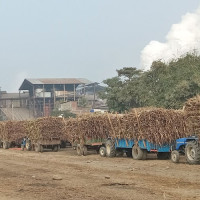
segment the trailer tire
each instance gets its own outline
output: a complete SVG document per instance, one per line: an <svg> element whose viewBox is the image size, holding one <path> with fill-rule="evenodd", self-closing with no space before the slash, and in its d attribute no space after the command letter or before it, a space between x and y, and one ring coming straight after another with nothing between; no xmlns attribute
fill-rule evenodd
<svg viewBox="0 0 200 200"><path fill-rule="evenodd" d="M43 146L37 143L35 145L35 151L38 152L43 152Z"/></svg>
<svg viewBox="0 0 200 200"><path fill-rule="evenodd" d="M4 141L3 144L3 149L9 149L10 145L10 143L6 141Z"/></svg>
<svg viewBox="0 0 200 200"><path fill-rule="evenodd" d="M143 155L142 160L146 160L147 158L147 150L146 149L142 149L143 153Z"/></svg>
<svg viewBox="0 0 200 200"><path fill-rule="evenodd" d="M54 145L52 150L54 151L52 152L57 152L58 150L58 146L56 145Z"/></svg>
<svg viewBox="0 0 200 200"><path fill-rule="evenodd" d="M82 148L83 148L83 154L85 157L88 153L87 146L84 145Z"/></svg>
<svg viewBox="0 0 200 200"><path fill-rule="evenodd" d="M198 141L190 141L192 142L188 142L186 146L185 151L186 159L189 164L199 164L200 162L200 147L197 142Z"/></svg>
<svg viewBox="0 0 200 200"><path fill-rule="evenodd" d="M106 155L106 148L105 147L101 147L99 150L99 153L101 157L105 157Z"/></svg>
<svg viewBox="0 0 200 200"><path fill-rule="evenodd" d="M116 140L110 139L108 140L107 140L105 145L106 147L106 156L109 157L115 157L116 156L115 141Z"/></svg>
<svg viewBox="0 0 200 200"><path fill-rule="evenodd" d="M179 163L180 157L180 155L178 151L176 150L175 150L171 152L171 161L175 163Z"/></svg>
<svg viewBox="0 0 200 200"><path fill-rule="evenodd" d="M133 145L132 152L133 159L138 160L142 160L146 159L146 154L147 154L146 150L141 149L139 146L135 145L134 147Z"/></svg>
<svg viewBox="0 0 200 200"><path fill-rule="evenodd" d="M158 152L157 154L157 158L160 160L166 160L170 159L170 152Z"/></svg>
<svg viewBox="0 0 200 200"><path fill-rule="evenodd" d="M77 144L76 150L77 152L78 157L79 156L83 155L83 152L80 144Z"/></svg>

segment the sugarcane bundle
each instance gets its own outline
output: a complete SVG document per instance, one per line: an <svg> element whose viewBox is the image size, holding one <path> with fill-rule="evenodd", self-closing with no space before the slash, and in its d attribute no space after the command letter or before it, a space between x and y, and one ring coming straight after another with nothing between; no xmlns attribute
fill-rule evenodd
<svg viewBox="0 0 200 200"><path fill-rule="evenodd" d="M5 122L1 121L0 124L0 139L2 142L3 139L4 131L5 127L4 129L5 125L4 127Z"/></svg>
<svg viewBox="0 0 200 200"><path fill-rule="evenodd" d="M32 141L46 139L44 140L48 140L54 137L59 137L61 140L64 134L64 121L62 118L54 117L46 117L44 118L39 118L35 120L29 121L26 122L26 134Z"/></svg>
<svg viewBox="0 0 200 200"><path fill-rule="evenodd" d="M25 127L25 121L5 121L7 122L2 122L4 123L0 125L1 133L2 140L5 141L10 142L21 143L22 138L24 137L26 132Z"/></svg>
<svg viewBox="0 0 200 200"><path fill-rule="evenodd" d="M123 138L138 140L145 139L155 144L159 144L170 143L174 141L178 138L186 136L185 123L185 114L181 111L161 109L162 108L148 108L146 109L136 109L129 113L125 114L120 117L116 115L116 117L113 115L109 116L110 128L110 133L112 137Z"/></svg>
<svg viewBox="0 0 200 200"><path fill-rule="evenodd" d="M81 115L74 119L73 118L65 120L65 132L67 140L71 142L76 142L81 140L84 141L90 139L94 139L107 138L108 136L108 124L107 117L104 115L98 114L100 115L88 114L86 115Z"/></svg>
<svg viewBox="0 0 200 200"><path fill-rule="evenodd" d="M70 119L65 119L64 122L64 140L66 140L72 143L77 141L78 137L79 139L79 134L78 121L76 118L68 118Z"/></svg>
<svg viewBox="0 0 200 200"><path fill-rule="evenodd" d="M186 122L187 130L190 135L195 134L200 135L200 97L199 95L195 97L188 100L185 104L183 108L184 111L186 116Z"/></svg>

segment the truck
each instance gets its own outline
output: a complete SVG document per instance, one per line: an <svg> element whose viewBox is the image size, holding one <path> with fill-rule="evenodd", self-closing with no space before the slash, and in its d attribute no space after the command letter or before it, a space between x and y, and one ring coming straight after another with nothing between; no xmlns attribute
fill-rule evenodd
<svg viewBox="0 0 200 200"><path fill-rule="evenodd" d="M31 150L35 150L37 152L43 152L44 149L50 149L55 152L57 152L60 148L61 143L61 139L58 137L52 137L48 139L47 139L29 140L31 139L27 138L25 143L22 146L22 151L24 147L25 148L27 148L25 149L29 151Z"/></svg>
<svg viewBox="0 0 200 200"><path fill-rule="evenodd" d="M179 162L180 156L181 155L185 155L186 159L189 164L196 164L200 163L200 146L198 142L198 137L194 136L190 136L192 137L182 138L178 139L170 144L157 145L152 143L147 140L140 140L136 142L134 140L128 139L120 139L114 138L116 139L110 138L108 139L105 144L106 148L106 155L109 157L115 157L117 153L117 152L126 153L127 157L133 157L133 159L138 160L145 160L147 157L147 153L157 153L157 158L160 159L170 159L171 157L172 162L177 163Z"/></svg>
<svg viewBox="0 0 200 200"><path fill-rule="evenodd" d="M105 144L106 140L101 138L95 139L89 138L85 138L87 139L82 139L77 142L79 143L76 143L76 147L77 155L81 156L82 155L86 156L88 153L88 151L94 150L98 153L103 157L106 156L106 151Z"/></svg>

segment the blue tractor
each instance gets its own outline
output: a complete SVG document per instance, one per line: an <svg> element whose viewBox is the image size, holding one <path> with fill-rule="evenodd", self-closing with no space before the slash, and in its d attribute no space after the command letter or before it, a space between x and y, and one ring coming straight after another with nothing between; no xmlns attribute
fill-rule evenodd
<svg viewBox="0 0 200 200"><path fill-rule="evenodd" d="M200 164L200 146L198 137L194 136L190 136L192 137L189 137L177 139L175 145L172 146L171 157L172 162L177 163L179 162L180 156L180 155L184 155L185 156L188 163L191 164Z"/></svg>
<svg viewBox="0 0 200 200"><path fill-rule="evenodd" d="M172 163L173 162L178 163L179 161L180 155L185 155L188 162L188 163L192 164L196 164L200 163L200 147L198 143L198 138L196 137L186 137L188 138L183 138L177 139L174 143L170 144L158 145L151 143L147 140L140 140L136 142L133 141L135 140L123 139L115 139L109 138L106 142L105 147L106 145L106 155L109 157L114 157L118 154L122 154L126 153L127 157L133 157L133 159L140 160L145 160L147 157L147 153L154 152L152 153L157 153L157 158L160 159L170 159L171 156Z"/></svg>

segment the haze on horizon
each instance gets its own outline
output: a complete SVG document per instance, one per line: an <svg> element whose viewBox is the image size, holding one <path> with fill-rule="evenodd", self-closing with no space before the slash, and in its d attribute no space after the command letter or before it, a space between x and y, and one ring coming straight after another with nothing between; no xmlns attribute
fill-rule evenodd
<svg viewBox="0 0 200 200"><path fill-rule="evenodd" d="M116 70L127 66L141 68L144 59L148 60L147 65L152 62L147 58L159 59L158 53L164 46L169 54L175 52L170 49L172 41L177 41L176 37L184 43L185 39L176 35L182 26L181 33L189 32L187 26L193 28L195 33L191 36L192 40L187 41L186 46L194 47L192 42L198 41L199 34L199 1L177 0L160 1L158 0L147 1L143 0L139 1L125 0L98 0L94 1L90 0L28 0L0 0L0 23L1 27L0 36L0 84L1 90L5 90L9 92L17 92L20 85L25 78L86 78L92 81L96 81L101 83L104 79L112 77L116 75ZM179 48L184 49L179 43L174 49Z"/></svg>

